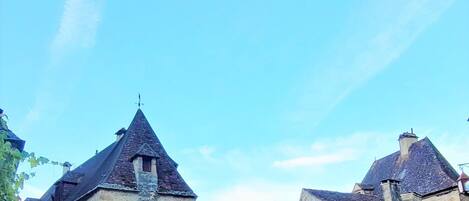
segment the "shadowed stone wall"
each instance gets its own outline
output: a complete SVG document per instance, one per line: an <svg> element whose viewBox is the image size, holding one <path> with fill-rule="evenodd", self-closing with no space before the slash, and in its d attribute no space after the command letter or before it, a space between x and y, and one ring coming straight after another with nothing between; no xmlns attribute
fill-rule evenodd
<svg viewBox="0 0 469 201"><path fill-rule="evenodd" d="M101 189L86 201L138 201L138 195L137 193L127 192L117 191L105 190Z"/></svg>
<svg viewBox="0 0 469 201"><path fill-rule="evenodd" d="M197 199L193 198L187 198L181 197L165 196L161 196L159 197L158 197L157 201L194 201Z"/></svg>
<svg viewBox="0 0 469 201"><path fill-rule="evenodd" d="M446 192L445 192L441 194L434 195L430 197L426 197L421 201L461 201L460 194L457 188L455 188L450 191Z"/></svg>
<svg viewBox="0 0 469 201"><path fill-rule="evenodd" d="M128 192L102 189L97 191L94 195L87 199L87 201L138 201L142 200L142 198L142 197L137 194L139 193L133 192ZM143 197L144 200L159 201L194 201L197 199L193 198L178 197L168 196L158 196L157 198L153 198Z"/></svg>

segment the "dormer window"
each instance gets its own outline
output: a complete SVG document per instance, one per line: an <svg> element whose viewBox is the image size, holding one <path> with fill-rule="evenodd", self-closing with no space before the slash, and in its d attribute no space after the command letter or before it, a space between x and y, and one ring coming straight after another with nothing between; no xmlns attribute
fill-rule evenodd
<svg viewBox="0 0 469 201"><path fill-rule="evenodd" d="M143 162L142 166L143 166L142 168L144 172L151 172L152 166L151 168L152 164L152 158L147 156L143 156L142 159L143 157Z"/></svg>
<svg viewBox="0 0 469 201"><path fill-rule="evenodd" d="M150 175L150 174L157 178L157 161L159 157L158 153L155 152L149 144L143 143L145 144L141 145L137 152L130 158L130 162L132 162L134 167L134 171L136 175L137 181L138 182L140 175Z"/></svg>
<svg viewBox="0 0 469 201"><path fill-rule="evenodd" d="M371 195L373 193L374 187L373 185L366 184L356 183L353 189L352 193L359 194L364 194Z"/></svg>

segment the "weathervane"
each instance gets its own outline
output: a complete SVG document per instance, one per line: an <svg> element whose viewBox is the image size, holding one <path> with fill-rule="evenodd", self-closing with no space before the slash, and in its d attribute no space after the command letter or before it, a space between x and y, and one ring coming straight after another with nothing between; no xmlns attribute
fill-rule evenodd
<svg viewBox="0 0 469 201"><path fill-rule="evenodd" d="M135 104L137 104L139 109L142 108L140 107L144 105L141 101L141 96L139 92L138 97L138 103Z"/></svg>

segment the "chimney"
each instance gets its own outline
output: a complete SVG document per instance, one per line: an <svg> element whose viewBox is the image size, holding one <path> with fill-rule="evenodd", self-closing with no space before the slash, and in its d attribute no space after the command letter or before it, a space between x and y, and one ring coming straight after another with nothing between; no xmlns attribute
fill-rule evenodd
<svg viewBox="0 0 469 201"><path fill-rule="evenodd" d="M391 179L388 179L381 181L381 186L383 194L384 201L401 201L399 185L400 182L396 180Z"/></svg>
<svg viewBox="0 0 469 201"><path fill-rule="evenodd" d="M460 176L457 181L458 182L458 186L459 192L463 194L468 194L469 196L469 176L464 173L464 171L463 170Z"/></svg>
<svg viewBox="0 0 469 201"><path fill-rule="evenodd" d="M404 133L400 135L398 140L400 145L400 152L401 158L406 159L408 158L409 154L409 150L412 144L416 142L417 142L418 138L413 132L413 129L411 129L411 132L404 132Z"/></svg>
<svg viewBox="0 0 469 201"><path fill-rule="evenodd" d="M126 129L124 128L122 128L115 133L116 137L116 141L119 141L123 136L126 132Z"/></svg>
<svg viewBox="0 0 469 201"><path fill-rule="evenodd" d="M64 175L69 172L72 165L68 162L64 162L62 166L63 166L63 175Z"/></svg>

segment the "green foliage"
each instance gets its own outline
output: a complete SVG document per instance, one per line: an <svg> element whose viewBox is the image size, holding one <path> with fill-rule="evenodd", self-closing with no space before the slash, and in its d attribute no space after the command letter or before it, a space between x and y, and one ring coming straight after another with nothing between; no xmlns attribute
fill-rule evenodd
<svg viewBox="0 0 469 201"><path fill-rule="evenodd" d="M24 172L16 173L17 168L19 164L25 162L29 165L30 169L32 169L45 164L61 165L63 164L56 161L52 161L45 157L40 156L38 157L33 153L29 153L25 151L21 152L16 149L12 147L11 143L5 140L7 137L7 131L8 129L6 121L0 117L0 200L11 201L17 201L19 192L23 187L25 181L35 176L35 172Z"/></svg>
<svg viewBox="0 0 469 201"><path fill-rule="evenodd" d="M16 186L20 187L19 186L16 181L16 176L15 172L17 167L17 162L21 160L21 154L16 149L12 149L11 144L8 142L3 141L6 137L5 132L0 132L0 160L1 158L0 167L0 200L15 200L16 198L17 190Z"/></svg>

